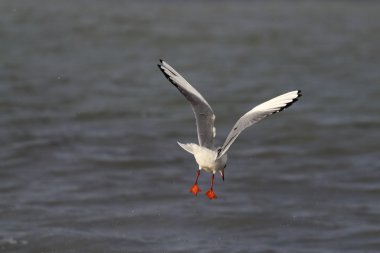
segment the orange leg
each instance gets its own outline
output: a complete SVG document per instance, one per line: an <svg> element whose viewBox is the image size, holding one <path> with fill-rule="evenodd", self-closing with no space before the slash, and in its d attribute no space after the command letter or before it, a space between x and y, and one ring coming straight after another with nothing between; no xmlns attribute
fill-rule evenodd
<svg viewBox="0 0 380 253"><path fill-rule="evenodd" d="M206 193L207 197L211 200L212 199L218 198L217 197L213 190L214 176L214 174L212 174L211 182L211 186L210 188Z"/></svg>
<svg viewBox="0 0 380 253"><path fill-rule="evenodd" d="M200 191L201 193L201 189L198 186L198 179L200 175L200 170L198 170L197 173L196 179L194 184L190 189L189 191L195 195L196 196Z"/></svg>

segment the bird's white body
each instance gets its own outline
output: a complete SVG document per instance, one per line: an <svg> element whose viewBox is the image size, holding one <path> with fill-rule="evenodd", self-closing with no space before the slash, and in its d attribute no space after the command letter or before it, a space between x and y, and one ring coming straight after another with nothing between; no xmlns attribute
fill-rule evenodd
<svg viewBox="0 0 380 253"><path fill-rule="evenodd" d="M228 135L224 143L221 147L216 149L213 142L215 137L215 129L214 124L215 116L211 107L201 94L182 77L175 69L165 62L161 60L161 64L158 64L159 68L168 79L184 96L191 104L196 120L199 145L194 143L183 144L178 142L181 147L188 152L194 155L196 161L199 166L196 180L193 186L190 190L193 194L197 195L200 190L197 184L200 171L203 170L212 173L212 177L210 190L206 194L210 199L217 198L212 188L215 173L220 172L224 181L224 171L227 161L227 151L242 131L248 127L260 121L268 116L279 112L293 104L301 96L301 92L297 90L286 93L269 100L255 107L239 118Z"/></svg>
<svg viewBox="0 0 380 253"><path fill-rule="evenodd" d="M178 142L178 143L183 149L192 154L193 154L196 161L199 166L199 169L202 169L210 173L214 174L219 171L223 171L226 165L227 161L227 153L222 156L218 158L218 150L216 149L212 150L198 145L194 143L183 144Z"/></svg>
<svg viewBox="0 0 380 253"><path fill-rule="evenodd" d="M199 166L199 167L208 172L211 173L215 174L217 172L221 171L225 168L227 161L227 156L225 153L222 157L218 158L217 157L218 152L213 150L208 149L203 147L197 146L197 148L194 154L195 159Z"/></svg>

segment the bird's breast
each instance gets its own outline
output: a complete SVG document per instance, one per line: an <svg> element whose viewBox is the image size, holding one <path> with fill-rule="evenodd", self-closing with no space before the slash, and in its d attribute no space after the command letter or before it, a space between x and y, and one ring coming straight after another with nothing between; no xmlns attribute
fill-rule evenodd
<svg viewBox="0 0 380 253"><path fill-rule="evenodd" d="M224 166L226 163L226 156L221 157L220 159L216 159L217 155L217 152L203 147L199 147L200 149L195 152L194 151L194 156L196 160L196 161L201 168L208 172L216 172L224 168Z"/></svg>

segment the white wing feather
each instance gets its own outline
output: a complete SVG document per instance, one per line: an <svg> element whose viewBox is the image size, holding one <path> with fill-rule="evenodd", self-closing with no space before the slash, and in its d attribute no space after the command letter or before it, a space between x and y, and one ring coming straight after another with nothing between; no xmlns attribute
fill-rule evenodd
<svg viewBox="0 0 380 253"><path fill-rule="evenodd" d="M252 125L260 121L266 117L270 115L281 111L288 107L296 101L301 95L301 90L295 90L297 91L292 91L279 96L265 102L255 107L251 110L242 116L236 123L228 135L223 145L219 150L218 157L219 158L225 154L234 141L243 130Z"/></svg>
<svg viewBox="0 0 380 253"><path fill-rule="evenodd" d="M158 64L158 66L171 83L180 91L191 104L194 113L196 118L197 129L199 145L205 147L209 148L213 148L214 132L214 124L215 116L211 107L208 103L199 92L184 79L177 71L164 61L160 60L162 64Z"/></svg>

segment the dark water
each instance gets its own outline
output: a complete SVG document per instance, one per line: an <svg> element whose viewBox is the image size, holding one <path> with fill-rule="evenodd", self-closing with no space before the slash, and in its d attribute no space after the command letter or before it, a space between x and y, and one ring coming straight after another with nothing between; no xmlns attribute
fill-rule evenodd
<svg viewBox="0 0 380 253"><path fill-rule="evenodd" d="M174 1L146 2L108 1L6 0L0 3L0 252L42 252L46 253L87 252L374 252L380 252L380 143L379 139L380 117L380 5L377 1L267 2L186 2ZM217 178L214 188L219 199L210 202L204 195L211 177L203 173L200 182L203 193L196 198L187 192L194 179L197 167L192 157L178 147L175 141L196 142L194 119L190 107L179 93L162 75L156 65L161 57L167 60L204 94L216 112L217 142L221 143L238 117L259 103L288 90L302 89L304 96L289 109L251 128L242 134L231 148L225 182Z"/></svg>

